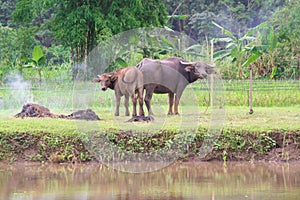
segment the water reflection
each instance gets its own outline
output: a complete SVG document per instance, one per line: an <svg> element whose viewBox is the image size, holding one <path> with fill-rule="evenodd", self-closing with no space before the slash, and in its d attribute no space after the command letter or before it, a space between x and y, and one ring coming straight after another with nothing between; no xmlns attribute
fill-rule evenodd
<svg viewBox="0 0 300 200"><path fill-rule="evenodd" d="M226 167L220 162L199 162L195 163L177 163L155 172L138 174L127 173L116 171L99 164L65 165L32 165L30 166L22 164L8 165L0 164L0 199L25 200L30 199L36 199L59 200L66 199L83 200L106 199L217 199L299 199L300 193L300 163L241 163L237 162L227 163Z"/></svg>

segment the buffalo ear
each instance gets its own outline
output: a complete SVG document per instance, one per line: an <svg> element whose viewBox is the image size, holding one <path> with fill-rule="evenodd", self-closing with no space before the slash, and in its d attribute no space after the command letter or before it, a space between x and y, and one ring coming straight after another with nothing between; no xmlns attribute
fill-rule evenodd
<svg viewBox="0 0 300 200"><path fill-rule="evenodd" d="M100 77L99 74L97 78L93 78L92 82L100 82Z"/></svg>
<svg viewBox="0 0 300 200"><path fill-rule="evenodd" d="M193 70L194 70L195 64L197 63L193 62L189 62L181 61L180 62L185 68L184 67L185 71L189 72Z"/></svg>
<svg viewBox="0 0 300 200"><path fill-rule="evenodd" d="M189 72L193 71L194 67L190 65L188 66L187 66L183 69L185 69L185 71Z"/></svg>
<svg viewBox="0 0 300 200"><path fill-rule="evenodd" d="M206 70L208 74L216 74L217 73L215 69L216 69L214 65L211 65L207 64L206 66Z"/></svg>
<svg viewBox="0 0 300 200"><path fill-rule="evenodd" d="M114 73L109 74L110 80L112 81L116 81L118 78L118 74L114 72Z"/></svg>

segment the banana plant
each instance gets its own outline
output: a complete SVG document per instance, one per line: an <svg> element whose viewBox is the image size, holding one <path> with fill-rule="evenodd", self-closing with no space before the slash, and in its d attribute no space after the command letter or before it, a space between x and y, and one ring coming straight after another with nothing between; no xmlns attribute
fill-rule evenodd
<svg viewBox="0 0 300 200"><path fill-rule="evenodd" d="M225 42L227 43L226 49L218 51L214 53L214 59L218 60L229 56L232 57L232 62L236 62L238 66L239 73L239 77L242 78L243 76L243 68L250 66L250 73L249 80L250 78L249 91L249 110L250 108L249 114L253 114L252 95L252 63L258 59L262 55L265 50L269 48L269 45L258 45L254 42L258 39L252 35L262 28L266 27L269 23L265 22L253 28L248 30L245 35L240 38L236 37L232 33L213 21L213 24L222 30L222 32L228 37L214 39L216 40L214 41Z"/></svg>
<svg viewBox="0 0 300 200"><path fill-rule="evenodd" d="M271 79L273 79L280 74L277 73L277 67L275 63L275 52L278 42L278 36L276 36L274 29L274 27L272 26L268 35L266 41L269 46L268 51L268 56L270 61L271 69L272 67L272 72L270 76Z"/></svg>
<svg viewBox="0 0 300 200"><path fill-rule="evenodd" d="M26 64L22 66L24 67L22 68L29 68L37 70L39 75L39 80L41 84L42 80L42 71L45 65L46 61L46 57L43 53L42 48L39 46L35 46L32 52L32 58L23 57L23 61L24 60Z"/></svg>
<svg viewBox="0 0 300 200"><path fill-rule="evenodd" d="M257 60L263 54L262 51L264 51L267 47L266 45L260 46L247 47L244 49L250 53L250 54L249 58L242 64L242 67L248 67L250 64L249 82L249 114L253 114L253 103L252 90L253 92L252 86L252 82L253 78L252 73L252 66L253 62Z"/></svg>
<svg viewBox="0 0 300 200"><path fill-rule="evenodd" d="M267 26L269 24L266 22L262 23L255 27L250 29L246 32L244 36L240 37L234 36L234 34L220 25L215 22L212 22L214 25L222 30L222 32L226 37L219 38L215 38L214 41L217 42L223 42L227 43L225 49L218 51L214 53L214 60L219 60L229 56L232 58L232 62L237 64L238 70L239 78L243 78L243 63L249 63L253 62L259 57L257 53L260 50L266 49L269 47L266 45L255 45L254 42L258 39L252 35L260 29ZM245 61L246 54L250 52L249 51L254 53ZM256 59L254 58L257 57Z"/></svg>

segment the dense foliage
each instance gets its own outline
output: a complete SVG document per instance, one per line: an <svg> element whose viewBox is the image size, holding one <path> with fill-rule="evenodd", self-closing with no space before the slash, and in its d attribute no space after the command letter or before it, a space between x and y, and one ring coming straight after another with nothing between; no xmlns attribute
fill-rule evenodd
<svg viewBox="0 0 300 200"><path fill-rule="evenodd" d="M264 22L268 22L268 26L251 35L257 38L253 41L253 46L258 45L266 45L270 47L254 63L254 72L256 77L279 78L295 78L300 76L300 69L299 65L300 59L300 47L299 36L300 25L299 21L300 17L299 9L300 3L298 0L228 0L221 1L217 0L210 1L204 0L180 1L180 3L170 0L164 0L168 5L168 11L171 16L169 20L175 30L184 32L188 35L194 38L201 44L205 46L209 49L210 41L215 38L224 38L228 36L219 30L213 23L213 20L231 33L233 37L239 40L252 28ZM249 58L249 54L246 53L239 58L240 62L231 62L232 60L224 59L220 62L216 62L221 69L222 74L224 78L241 78L241 68L239 63L243 63ZM216 51L222 50L228 48L229 43L223 42L215 44ZM243 70L243 76L244 78L249 76L249 70ZM245 41L242 45L245 46L249 43Z"/></svg>
<svg viewBox="0 0 300 200"><path fill-rule="evenodd" d="M242 48L238 63L230 57L215 61L218 66L223 78L247 78L250 71L240 65L250 59L254 77L273 78L300 78L300 2L296 0L206 0L183 0L179 1L167 0L129 0L102 1L94 0L46 0L42 1L34 0L0 0L0 6L0 65L0 80L4 81L7 73L13 71L21 73L30 78L44 76L51 70L55 76L61 70L68 70L66 79L71 79L74 64L84 61L94 47L102 41L124 31L140 27L161 27L166 26L174 30L185 34L198 41L201 46L200 54L207 57L203 59L209 60L211 56L211 42L214 38L214 51L216 52L228 49L230 43L215 39L228 37L213 22L220 25L239 41L253 28L264 22L268 25L250 34L254 39L242 41L241 45L248 48ZM41 71L24 68L26 58L30 57L35 46L41 46L46 59L45 66ZM249 48L263 45L268 48L260 49L255 60L249 58L253 55ZM164 56L174 55L173 51L164 51ZM162 49L159 42L155 42L157 49ZM152 56L155 52L147 53L143 56Z"/></svg>

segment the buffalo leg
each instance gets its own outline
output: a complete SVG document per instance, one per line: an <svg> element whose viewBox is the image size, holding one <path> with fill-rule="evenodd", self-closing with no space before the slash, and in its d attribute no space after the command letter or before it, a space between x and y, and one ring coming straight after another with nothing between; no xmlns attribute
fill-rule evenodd
<svg viewBox="0 0 300 200"><path fill-rule="evenodd" d="M116 95L116 107L115 116L119 116L119 112L120 102L121 97L118 95Z"/></svg>
<svg viewBox="0 0 300 200"><path fill-rule="evenodd" d="M168 93L169 99L169 108L168 115L173 115L173 111L174 97L174 93Z"/></svg>
<svg viewBox="0 0 300 200"><path fill-rule="evenodd" d="M144 99L147 108L148 110L148 115L153 115L153 112L152 111L150 102L154 91L155 87L150 87L146 88L146 90L145 101Z"/></svg>
<svg viewBox="0 0 300 200"><path fill-rule="evenodd" d="M136 116L137 114L136 109L137 99L135 94L134 92L131 96L132 103L133 105L132 104L133 108L132 116Z"/></svg>
<svg viewBox="0 0 300 200"><path fill-rule="evenodd" d="M176 95L175 99L174 112L175 115L179 115L178 109L179 101L180 100Z"/></svg>
<svg viewBox="0 0 300 200"><path fill-rule="evenodd" d="M129 116L130 115L129 108L128 109L129 105L129 95L125 95L124 103L125 109L125 116Z"/></svg>
<svg viewBox="0 0 300 200"><path fill-rule="evenodd" d="M175 97L174 112L175 115L179 115L178 108L179 103L181 96L182 93L177 93Z"/></svg>
<svg viewBox="0 0 300 200"><path fill-rule="evenodd" d="M139 114L140 116L144 116L143 103L143 89L144 91L143 87L140 87L138 90L137 99L138 97L139 105Z"/></svg>

